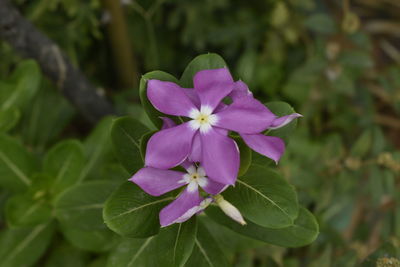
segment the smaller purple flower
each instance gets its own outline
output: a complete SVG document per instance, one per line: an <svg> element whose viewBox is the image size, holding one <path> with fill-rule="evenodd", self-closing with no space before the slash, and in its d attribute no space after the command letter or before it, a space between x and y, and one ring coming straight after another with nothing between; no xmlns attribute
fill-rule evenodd
<svg viewBox="0 0 400 267"><path fill-rule="evenodd" d="M159 169L152 167L145 167L141 169L129 180L135 183L143 189L147 193L153 196L159 196L184 186L184 188L177 198L172 202L161 210L159 215L161 227L164 227L176 223L180 223L187 220L194 215L202 211L213 201L211 197L204 198L200 194L200 188L210 195L216 195L225 190L227 186L214 181L208 178L203 168L185 160L182 166L186 169L186 173L178 171Z"/></svg>

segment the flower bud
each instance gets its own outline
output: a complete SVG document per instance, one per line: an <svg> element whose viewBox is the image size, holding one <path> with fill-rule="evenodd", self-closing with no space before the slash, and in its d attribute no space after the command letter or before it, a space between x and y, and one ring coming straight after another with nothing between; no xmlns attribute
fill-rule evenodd
<svg viewBox="0 0 400 267"><path fill-rule="evenodd" d="M234 220L242 225L246 225L247 224L243 218L240 212L237 208L227 201L220 195L216 195L214 198L214 199L216 203L222 210L225 214Z"/></svg>

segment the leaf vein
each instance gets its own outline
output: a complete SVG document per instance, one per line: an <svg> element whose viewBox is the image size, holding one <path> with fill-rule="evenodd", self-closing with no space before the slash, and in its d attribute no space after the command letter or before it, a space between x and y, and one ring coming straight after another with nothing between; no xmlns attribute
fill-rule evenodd
<svg viewBox="0 0 400 267"><path fill-rule="evenodd" d="M237 182L244 185L245 186L254 191L262 197L269 201L271 204L275 206L280 210L287 216L288 216L291 221L292 221L292 219L290 215L274 201L270 198L255 188L248 184L238 179Z"/></svg>
<svg viewBox="0 0 400 267"><path fill-rule="evenodd" d="M6 262L11 259L20 252L39 234L47 225L48 224L42 224L44 225L40 225L33 230L30 234L26 236L24 240L6 257L6 259L2 260L2 262Z"/></svg>
<svg viewBox="0 0 400 267"><path fill-rule="evenodd" d="M54 182L54 184L58 183L59 180L63 177L67 170L67 167L70 165L71 161L72 154L69 154L66 161L64 163L62 167L58 173Z"/></svg>
<svg viewBox="0 0 400 267"><path fill-rule="evenodd" d="M103 208L104 204L105 203L98 203L94 204L91 204L74 207L63 207L58 209L67 210L80 210L95 209L99 209Z"/></svg>
<svg viewBox="0 0 400 267"><path fill-rule="evenodd" d="M143 208L149 206L174 199L173 197L169 197L167 198L166 198L159 200L144 204L144 205L137 207L134 208L126 211L115 216L109 219L109 221L113 220L121 216L131 213L135 211Z"/></svg>
<svg viewBox="0 0 400 267"><path fill-rule="evenodd" d="M132 266L132 265L143 251L148 245L153 238L154 237L151 237L147 239L139 249L133 257L131 261L128 263L127 267Z"/></svg>
<svg viewBox="0 0 400 267"><path fill-rule="evenodd" d="M20 179L23 183L29 186L31 183L30 179L15 165L9 159L4 153L0 152L0 157L6 164Z"/></svg>
<svg viewBox="0 0 400 267"><path fill-rule="evenodd" d="M176 238L174 245L173 256L173 261L175 265L176 257L176 251L178 243L179 237L180 237L180 233L182 225L183 224L179 224L178 232Z"/></svg>
<svg viewBox="0 0 400 267"><path fill-rule="evenodd" d="M214 266L207 254L203 247L201 245L197 238L195 238L195 242L197 246L198 246L200 251L204 256L207 262L210 266L214 267Z"/></svg>
<svg viewBox="0 0 400 267"><path fill-rule="evenodd" d="M120 127L121 129L124 133L132 142L139 150L140 148L140 146L138 142L136 142L132 136L128 134L124 128Z"/></svg>

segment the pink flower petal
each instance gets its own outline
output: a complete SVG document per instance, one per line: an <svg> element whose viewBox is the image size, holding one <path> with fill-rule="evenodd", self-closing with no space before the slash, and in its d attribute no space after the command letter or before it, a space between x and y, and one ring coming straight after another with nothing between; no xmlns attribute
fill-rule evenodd
<svg viewBox="0 0 400 267"><path fill-rule="evenodd" d="M171 119L167 117L160 117L161 120L162 118L163 124L161 130L162 130L174 127L175 125L176 127L176 123Z"/></svg>
<svg viewBox="0 0 400 267"><path fill-rule="evenodd" d="M221 184L234 184L237 178L239 168L240 160L238 147L234 141L213 128L211 128L207 133L201 134L202 158L202 165L204 168L208 177L209 178Z"/></svg>
<svg viewBox="0 0 400 267"><path fill-rule="evenodd" d="M285 148L285 143L281 138L272 136L266 136L262 134L240 134L246 144L251 148L257 152L269 158L270 158L276 162L278 162L284 152Z"/></svg>
<svg viewBox="0 0 400 267"><path fill-rule="evenodd" d="M188 88L182 88L185 93L189 98L192 102L192 103L196 105L197 108L200 108L200 104L201 105L199 97L194 89Z"/></svg>
<svg viewBox="0 0 400 267"><path fill-rule="evenodd" d="M249 90L247 85L242 81L236 81L235 84L234 88L230 94L229 96L231 97L233 101L235 101L240 98L243 97L253 97L253 95L251 91Z"/></svg>
<svg viewBox="0 0 400 267"><path fill-rule="evenodd" d="M257 100L253 98L249 97L241 97L226 108L220 112L217 113L218 119L216 126L241 133L252 134L258 133L268 128L275 119L276 117L270 110Z"/></svg>
<svg viewBox="0 0 400 267"><path fill-rule="evenodd" d="M194 137L193 140L191 152L189 156L190 161L195 162L200 162L201 160L201 143L200 134L201 133L197 132Z"/></svg>
<svg viewBox="0 0 400 267"><path fill-rule="evenodd" d="M270 129L277 129L282 127L288 124L294 119L299 118L297 117L302 117L302 115L297 113L293 113L293 114L288 115L277 118L274 120L269 128Z"/></svg>
<svg viewBox="0 0 400 267"><path fill-rule="evenodd" d="M145 165L157 168L164 169L168 169L176 166L183 162L187 157L191 150L192 140L194 135L196 131L192 130L188 123L184 123L179 125L172 128L162 130L154 134L150 139L147 144L145 160Z"/></svg>
<svg viewBox="0 0 400 267"><path fill-rule="evenodd" d="M129 180L135 183L140 187L147 193L154 196L159 196L166 193L185 185L186 184L179 182L183 179L184 173L176 171L159 169L151 167L146 167L141 169L131 178Z"/></svg>
<svg viewBox="0 0 400 267"><path fill-rule="evenodd" d="M208 178L206 186L202 187L206 192L212 195L216 195L220 193L225 190L228 186L229 185L219 183L214 181L215 180L209 179Z"/></svg>
<svg viewBox="0 0 400 267"><path fill-rule="evenodd" d="M188 116L192 109L198 109L195 105L190 99L187 94L185 90L176 84L171 82L156 80L149 80L147 84L147 94L148 98L155 108L161 112L166 114L178 116Z"/></svg>
<svg viewBox="0 0 400 267"><path fill-rule="evenodd" d="M194 85L195 90L199 97L200 98L201 106L209 106L213 111L222 100L225 97L233 90L234 84L232 77L227 68L221 68L217 69L204 70L197 72L193 79Z"/></svg>
<svg viewBox="0 0 400 267"><path fill-rule="evenodd" d="M183 161L180 165L181 166L185 169L187 170L188 168L194 165L195 164L191 161L187 159Z"/></svg>
<svg viewBox="0 0 400 267"><path fill-rule="evenodd" d="M198 190L190 193L186 188L179 196L179 197L161 210L159 215L161 227L165 227L174 223L181 222L187 220L191 217L198 212L200 203L204 199L199 196Z"/></svg>

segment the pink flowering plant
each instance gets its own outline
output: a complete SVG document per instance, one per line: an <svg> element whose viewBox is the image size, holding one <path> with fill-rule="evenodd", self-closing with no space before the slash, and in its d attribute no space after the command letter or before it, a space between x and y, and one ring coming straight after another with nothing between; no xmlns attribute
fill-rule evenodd
<svg viewBox="0 0 400 267"><path fill-rule="evenodd" d="M115 153L122 164L131 175L130 179L119 187L108 199L103 210L103 216L108 228L129 239L121 244L121 250L134 252L138 250L137 246L146 251L146 247L163 247L165 254L162 259L154 260L161 266L182 266L188 262L196 265L196 257L203 257L212 266L226 266L227 262L210 231L210 225L217 223L238 234L267 243L285 247L299 247L310 243L318 236L318 226L312 214L298 204L296 190L279 173L276 167L285 151L285 146L300 114L296 113L288 104L281 102L262 103L255 98L244 81L234 79L222 58L212 53L195 58L188 66L179 80L164 72L156 71L145 74L141 79L140 90L143 107L155 128L150 129L131 116L115 119L111 132Z"/></svg>

